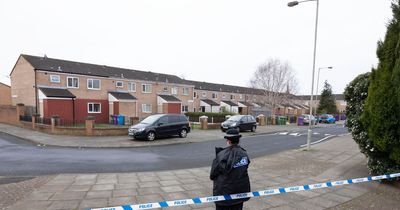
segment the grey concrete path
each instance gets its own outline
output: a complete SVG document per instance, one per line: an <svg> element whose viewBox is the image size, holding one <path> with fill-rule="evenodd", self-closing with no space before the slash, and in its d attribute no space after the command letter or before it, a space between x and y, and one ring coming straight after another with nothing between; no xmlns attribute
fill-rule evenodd
<svg viewBox="0 0 400 210"><path fill-rule="evenodd" d="M70 147L93 147L97 148L106 147L110 148L123 147L142 147L162 145L175 144L198 142L220 139L223 138L224 133L222 133L219 129L213 130L200 130L196 129L189 133L187 138L178 138L180 137L158 139L152 142L149 142L145 140L134 140L128 136L110 136L98 137L76 136L55 135L51 135L36 131L21 128L5 124L0 124L0 132L2 132L28 140L41 145L46 145ZM268 126L259 126L256 132L243 132L242 135L246 136L269 133L285 131L295 131L307 129L307 127L294 125L276 126L270 125Z"/></svg>
<svg viewBox="0 0 400 210"><path fill-rule="evenodd" d="M48 210L63 209L79 209L114 206L129 204L209 196L212 192L212 183L209 179L209 167L191 169L163 171L156 172L122 173L92 174L63 174L53 177L45 184L8 209L18 209ZM259 158L253 159L249 169L253 191L271 188L293 186L353 178L364 177L368 175L366 167L366 160L350 136L346 135L313 146L311 151L293 150ZM323 209L339 207L368 193L375 188L380 188L383 184L375 183L364 183L325 189L297 192L258 198L254 198L245 203L245 210L272 209ZM204 204L169 208L178 210L183 209L196 209L209 210L214 209L213 204ZM400 204L398 199L392 199L385 207L391 206L395 210Z"/></svg>

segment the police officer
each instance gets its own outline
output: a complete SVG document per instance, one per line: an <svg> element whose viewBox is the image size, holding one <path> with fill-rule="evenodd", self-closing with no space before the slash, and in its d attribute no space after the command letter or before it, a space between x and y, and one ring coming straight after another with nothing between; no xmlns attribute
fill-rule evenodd
<svg viewBox="0 0 400 210"><path fill-rule="evenodd" d="M216 147L216 157L213 161L209 179L213 180L213 196L250 192L250 183L247 169L250 163L250 160L245 150L239 146L239 143L241 136L236 129L229 129L224 137L228 147L224 148ZM244 199L240 199L221 201L216 202L216 210L242 210L244 202L250 199L245 197Z"/></svg>

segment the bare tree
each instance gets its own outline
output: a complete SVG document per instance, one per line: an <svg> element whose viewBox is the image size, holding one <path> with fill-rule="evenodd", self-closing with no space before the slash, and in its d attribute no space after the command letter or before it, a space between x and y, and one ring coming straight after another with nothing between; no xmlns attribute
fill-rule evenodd
<svg viewBox="0 0 400 210"><path fill-rule="evenodd" d="M270 109L272 114L275 115L275 110L278 106L282 104L289 103L291 99L292 94L296 93L297 89L297 82L294 71L288 62L283 62L278 59L269 59L268 61L258 66L257 70L254 72L253 76L250 81L252 87L260 90L264 96L264 101L266 106Z"/></svg>

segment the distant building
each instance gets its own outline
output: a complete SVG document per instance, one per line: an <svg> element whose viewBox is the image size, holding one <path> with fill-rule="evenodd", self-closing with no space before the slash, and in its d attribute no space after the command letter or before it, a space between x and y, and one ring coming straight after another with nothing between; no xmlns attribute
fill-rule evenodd
<svg viewBox="0 0 400 210"><path fill-rule="evenodd" d="M0 84L0 105L11 105L11 87L5 84L1 83Z"/></svg>

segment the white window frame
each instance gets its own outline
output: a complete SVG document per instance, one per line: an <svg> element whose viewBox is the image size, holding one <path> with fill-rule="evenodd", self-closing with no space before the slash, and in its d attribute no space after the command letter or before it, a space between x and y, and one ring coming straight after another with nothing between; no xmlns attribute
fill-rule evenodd
<svg viewBox="0 0 400 210"><path fill-rule="evenodd" d="M204 99L207 95L207 93L206 92L202 92L202 97L204 97Z"/></svg>
<svg viewBox="0 0 400 210"><path fill-rule="evenodd" d="M116 81L116 83L115 83L117 88L123 88L124 84L123 85L123 81ZM117 85L120 83L122 85Z"/></svg>
<svg viewBox="0 0 400 210"><path fill-rule="evenodd" d="M226 98L226 94L222 94L222 98L225 99Z"/></svg>
<svg viewBox="0 0 400 210"><path fill-rule="evenodd" d="M171 94L174 95L178 95L178 87L171 87Z"/></svg>
<svg viewBox="0 0 400 210"><path fill-rule="evenodd" d="M183 91L182 95L189 95L190 90L189 89L188 87L183 87ZM186 93L185 91L186 89Z"/></svg>
<svg viewBox="0 0 400 210"><path fill-rule="evenodd" d="M239 98L242 99L243 97L242 93L241 95L240 93Z"/></svg>
<svg viewBox="0 0 400 210"><path fill-rule="evenodd" d="M142 84L142 93L152 93L152 84ZM145 88L146 86L150 87L149 90L150 91L144 91L147 89Z"/></svg>
<svg viewBox="0 0 400 210"><path fill-rule="evenodd" d="M182 105L181 109L182 113L185 113L189 111L189 106L187 105ZM183 108L186 107L186 109Z"/></svg>
<svg viewBox="0 0 400 210"><path fill-rule="evenodd" d="M136 92L136 83L134 82L128 82L128 91L131 92ZM132 88L133 87L135 88Z"/></svg>
<svg viewBox="0 0 400 210"><path fill-rule="evenodd" d="M142 112L145 113L152 113L152 105L150 104L142 104ZM149 106L150 108L150 110L146 110L146 108L144 107Z"/></svg>
<svg viewBox="0 0 400 210"><path fill-rule="evenodd" d="M99 79L88 78L87 81L87 89L94 90L101 90L101 80ZM93 84L94 84L93 81L96 81L95 80L99 81L99 88L93 88ZM89 87L89 81L92 81L92 85L92 87Z"/></svg>
<svg viewBox="0 0 400 210"><path fill-rule="evenodd" d="M101 103L89 102L87 105L87 109L88 113L101 113ZM94 109L94 105L97 104L99 105L99 111L97 112L94 111L90 111L90 106L91 104L93 109Z"/></svg>
<svg viewBox="0 0 400 210"><path fill-rule="evenodd" d="M60 75L50 75L50 82L53 83L60 83L61 81ZM53 78L59 78L57 80L53 80Z"/></svg>
<svg viewBox="0 0 400 210"><path fill-rule="evenodd" d="M218 99L218 94L216 93L212 93L212 99Z"/></svg>
<svg viewBox="0 0 400 210"><path fill-rule="evenodd" d="M230 99L233 100L237 97L233 94L231 94Z"/></svg>
<svg viewBox="0 0 400 210"><path fill-rule="evenodd" d="M164 86L163 88L163 92L168 92L168 86Z"/></svg>
<svg viewBox="0 0 400 210"><path fill-rule="evenodd" d="M197 92L194 91L193 94L193 98L197 98L198 94L197 96Z"/></svg>
<svg viewBox="0 0 400 210"><path fill-rule="evenodd" d="M75 77L69 76L67 78L67 85L66 83L67 87L68 88L79 88L79 77ZM69 86L69 79L72 79L72 85L74 84L74 79L77 79L77 87L74 86Z"/></svg>

